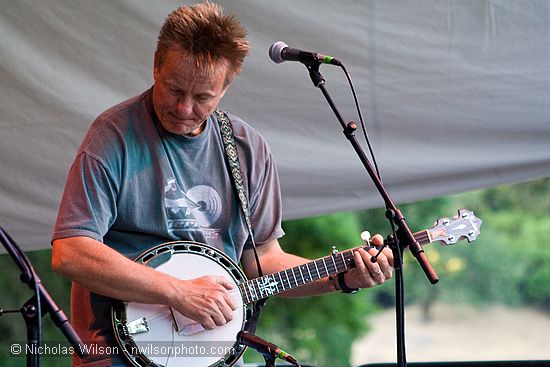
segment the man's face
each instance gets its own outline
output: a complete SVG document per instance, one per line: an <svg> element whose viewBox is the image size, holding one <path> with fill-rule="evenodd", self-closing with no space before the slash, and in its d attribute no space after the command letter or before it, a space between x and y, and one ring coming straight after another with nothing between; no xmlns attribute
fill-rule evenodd
<svg viewBox="0 0 550 367"><path fill-rule="evenodd" d="M226 91L225 80L227 72L227 66L222 62L210 76L195 72L193 62L186 54L178 51L168 50L160 67L155 67L154 74L155 85L153 91L153 103L155 111L163 127L168 131L175 134L193 136L200 134L204 128L204 122L217 106Z"/></svg>

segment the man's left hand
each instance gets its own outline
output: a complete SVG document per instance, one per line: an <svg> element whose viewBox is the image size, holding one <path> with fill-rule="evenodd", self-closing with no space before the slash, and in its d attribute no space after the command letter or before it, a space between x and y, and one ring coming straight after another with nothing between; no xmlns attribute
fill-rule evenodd
<svg viewBox="0 0 550 367"><path fill-rule="evenodd" d="M354 258L356 266L354 269L348 271L345 276L345 283L350 288L370 288L383 283L387 280L392 278L394 267L392 250L386 247L378 256L376 262L371 262L371 258L379 252L376 248L372 248L366 251L362 248L357 249L354 253ZM383 237L379 234L371 237L371 242L373 246L381 246L383 243Z"/></svg>

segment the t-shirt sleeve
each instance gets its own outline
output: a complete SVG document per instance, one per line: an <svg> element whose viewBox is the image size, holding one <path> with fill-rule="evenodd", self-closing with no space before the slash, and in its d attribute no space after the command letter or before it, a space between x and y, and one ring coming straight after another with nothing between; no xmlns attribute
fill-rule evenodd
<svg viewBox="0 0 550 367"><path fill-rule="evenodd" d="M115 182L105 165L85 152L81 152L75 159L69 171L54 230L52 240L77 236L87 236L102 242L105 234L116 218L117 212L116 208L117 188Z"/></svg>
<svg viewBox="0 0 550 367"><path fill-rule="evenodd" d="M250 204L251 220L254 231L255 241L259 245L274 239L281 238L284 234L281 223L282 219L282 203L279 179L275 163L268 146L264 144L263 151L264 155L263 159L257 160L254 169L249 185L250 189ZM247 248L251 245L248 241Z"/></svg>

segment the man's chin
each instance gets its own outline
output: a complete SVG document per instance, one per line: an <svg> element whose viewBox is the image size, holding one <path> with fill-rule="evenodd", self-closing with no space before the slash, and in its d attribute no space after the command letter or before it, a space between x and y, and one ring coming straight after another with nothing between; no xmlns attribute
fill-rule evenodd
<svg viewBox="0 0 550 367"><path fill-rule="evenodd" d="M171 121L167 124L163 124L165 129L170 132L174 134L180 135L193 136L197 135L202 131L201 124L197 124L193 121L192 123L177 122Z"/></svg>

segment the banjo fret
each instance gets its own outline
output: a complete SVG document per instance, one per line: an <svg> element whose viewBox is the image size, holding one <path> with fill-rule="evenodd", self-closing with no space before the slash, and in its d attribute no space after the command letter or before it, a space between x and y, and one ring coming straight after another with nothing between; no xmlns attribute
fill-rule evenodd
<svg viewBox="0 0 550 367"><path fill-rule="evenodd" d="M299 266L297 267L300 273L302 280L302 285L306 283L303 272L302 273L302 269L301 266Z"/></svg>
<svg viewBox="0 0 550 367"><path fill-rule="evenodd" d="M281 287L282 285L282 291L286 290L285 289L283 280L280 272L276 274L279 276Z"/></svg>
<svg viewBox="0 0 550 367"><path fill-rule="evenodd" d="M321 278L321 276L319 272L319 269L317 265L317 261L314 261L313 263L315 266L315 268L319 278Z"/></svg>
<svg viewBox="0 0 550 367"><path fill-rule="evenodd" d="M291 268L291 272L293 276L294 282L295 280L295 286L293 287L297 287L301 285L300 284L297 277L296 276L295 268Z"/></svg>

